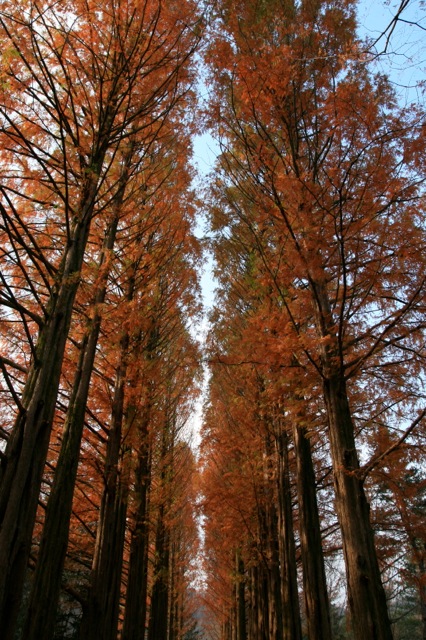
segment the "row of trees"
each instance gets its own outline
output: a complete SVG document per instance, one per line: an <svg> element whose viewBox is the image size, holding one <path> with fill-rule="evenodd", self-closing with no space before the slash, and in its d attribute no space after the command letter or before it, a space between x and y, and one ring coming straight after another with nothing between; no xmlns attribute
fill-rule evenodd
<svg viewBox="0 0 426 640"><path fill-rule="evenodd" d="M191 504L194 500L194 458L183 436L197 389L199 353L188 323L198 313L196 268L201 252L192 231L195 203L188 160L194 107L192 58L200 40L201 26L196 4L189 1L75 0L51 3L24 1L1 3L0 153L1 383L0 562L0 626L2 639L68 637L141 639L180 638L193 626L192 565L197 546L197 528Z"/></svg>
<svg viewBox="0 0 426 640"><path fill-rule="evenodd" d="M0 367L1 371L0 518L0 630L4 640L70 638L85 640L187 640L198 635L195 620L203 616L206 636L223 640L315 640L344 637L383 640L403 636L398 621L412 604L412 637L426 637L425 496L425 275L424 180L425 114L417 104L401 110L386 78L369 73L367 54L356 38L355 0L222 0L210 3L212 25L204 46L212 97L207 114L222 146L208 197L219 288L208 345L211 373L199 472L184 433L200 383L200 349L189 329L199 311L197 277L202 252L192 230L198 204L191 186L191 136L195 130L195 58L204 28L198 5L190 0L60 0L56 3L5 0L0 6ZM203 501L205 605L198 609L195 587L204 577L196 571L199 530L196 509L200 492Z"/></svg>
<svg viewBox="0 0 426 640"><path fill-rule="evenodd" d="M370 74L365 47L356 38L356 3L351 0L283 0L227 2L217 4L216 23L206 53L212 87L210 107L211 123L222 147L211 187L210 216L218 283L209 348L212 369L202 448L207 604L211 614L211 636L222 640L364 638L426 637L425 497L425 310L425 113L418 105L400 109L387 78ZM401 612L414 597L416 630L401 636ZM346 596L349 610L348 625L338 622ZM344 564L346 581L332 582Z"/></svg>

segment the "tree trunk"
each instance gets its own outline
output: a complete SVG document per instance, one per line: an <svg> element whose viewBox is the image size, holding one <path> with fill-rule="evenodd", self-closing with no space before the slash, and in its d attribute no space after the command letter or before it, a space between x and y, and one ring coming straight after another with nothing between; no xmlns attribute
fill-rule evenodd
<svg viewBox="0 0 426 640"><path fill-rule="evenodd" d="M241 555L237 550L236 557L237 590L237 640L247 640L246 610L246 599L245 595L246 589L246 584L244 562Z"/></svg>
<svg viewBox="0 0 426 640"><path fill-rule="evenodd" d="M381 579L372 529L369 517L369 507L364 490L363 481L358 475L359 464L355 441L354 428L340 355L336 345L337 340L326 284L312 281L311 285L316 315L317 330L323 341L321 345L321 361L323 377L323 391L329 426L330 447L334 476L336 509L342 535L347 581L349 603L355 640L392 640L391 627L387 609L386 598Z"/></svg>
<svg viewBox="0 0 426 640"><path fill-rule="evenodd" d="M298 594L296 552L293 523L292 501L290 481L288 446L288 434L284 431L277 436L278 458L279 535L282 583L283 613L283 640L301 640L302 636L299 599Z"/></svg>
<svg viewBox="0 0 426 640"><path fill-rule="evenodd" d="M117 633L122 567L126 521L128 488L125 476L126 454L122 452L122 431L124 416L124 402L129 342L129 337L126 332L121 341L121 356L115 386L112 410L112 419L108 437L105 468L105 485L102 497L96 543L87 604L84 610L80 636L84 640L115 640Z"/></svg>
<svg viewBox="0 0 426 640"><path fill-rule="evenodd" d="M62 573L68 544L70 520L85 416L86 407L101 322L100 314L96 312L83 343L78 367L75 376L62 438L62 442L53 482L46 509L46 514L32 587L24 634L24 638L31 640L49 640L53 637L57 606L59 598ZM102 270L105 260L105 254L113 248L118 222L117 215L107 231L98 269L98 273ZM108 270L103 273L102 282L94 298L95 309L105 300Z"/></svg>
<svg viewBox="0 0 426 640"><path fill-rule="evenodd" d="M151 598L151 605L148 635L148 640L156 640L167 637L168 608L169 598L169 533L165 521L165 508L163 503L159 509L157 527L155 551L154 580Z"/></svg>
<svg viewBox="0 0 426 640"><path fill-rule="evenodd" d="M75 298L79 284L80 274L89 233L90 223L98 181L97 172L93 172L87 183L82 200L81 217L73 232L73 238L65 252L58 276L58 283L52 293L47 309L47 318L38 338L35 357L22 396L23 409L17 418L2 461L1 474L0 501L0 625L3 640L14 640L14 630L21 600L25 574L31 548L31 540L37 509L40 489L53 421L66 342L70 326Z"/></svg>
<svg viewBox="0 0 426 640"><path fill-rule="evenodd" d="M392 640L392 634L388 614L385 593L382 585L375 547L373 533L369 518L369 507L364 491L363 482L356 473L359 468L358 458L355 446L354 431L344 380L334 376L324 381L324 394L328 414L336 500L336 508L342 534L343 546L347 578L349 604L351 612L353 632L356 640Z"/></svg>
<svg viewBox="0 0 426 640"><path fill-rule="evenodd" d="M144 437L141 442L141 450L139 454L135 476L135 484L134 491L137 501L134 525L131 534L129 569L122 636L122 640L145 640L146 615L147 611L148 563L148 547L149 537L148 508L151 470L150 469L150 453L147 430L149 420L145 420L147 426L144 430Z"/></svg>
<svg viewBox="0 0 426 640"><path fill-rule="evenodd" d="M297 486L299 509L299 517L300 539L303 573L304 596L309 640L321 640L332 637L331 630L329 605L324 563L320 524L316 493L315 473L312 459L310 442L303 428L294 425L293 431L297 472Z"/></svg>

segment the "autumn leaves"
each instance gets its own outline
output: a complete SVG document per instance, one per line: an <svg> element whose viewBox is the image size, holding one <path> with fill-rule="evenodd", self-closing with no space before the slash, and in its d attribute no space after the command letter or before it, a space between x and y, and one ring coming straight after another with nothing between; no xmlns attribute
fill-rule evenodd
<svg viewBox="0 0 426 640"><path fill-rule="evenodd" d="M333 496L346 570L346 583L354 638L391 638L392 634L372 529L369 499L374 481L367 470L386 467L386 483L399 466L410 423L416 422L416 435L410 441L417 464L424 442L424 398L422 369L424 365L424 175L416 148L424 136L424 114L416 108L398 109L386 78L372 79L362 58L355 34L355 8L352 2L240 3L237 11L224 1L220 28L213 35L208 54L213 82L212 108L219 119L217 130L222 146L212 194L213 244L220 278L219 301L213 315L211 349L213 370L205 440L205 485L210 566L220 565L221 569L211 588L221 592L223 636L227 638L302 638L301 617L310 638L328 638L332 635L322 555L328 544L320 536L337 523L324 514L324 478L333 473ZM303 565L304 616L299 609L296 561ZM396 446L382 449L384 432ZM364 471L360 464L361 450L368 460ZM410 544L405 537L407 557L411 557Z"/></svg>
<svg viewBox="0 0 426 640"><path fill-rule="evenodd" d="M139 523L146 527L146 500L172 501L172 493L153 499L149 490L151 478L179 448L179 459L190 455L177 438L191 402L199 354L187 329L187 316L195 307L195 274L199 248L191 233L194 208L190 185L188 132L180 117L192 110L190 58L198 43L195 27L198 17L189 3L163 8L159 3L61 3L53 7L22 2L1 7L1 36L5 51L14 51L4 62L1 104L2 172L2 275L5 313L2 342L9 359L3 361L4 382L11 398L3 432L7 444L2 457L1 510L1 622L3 638L14 637L33 534L39 560L30 589L30 602L23 627L25 637L52 638L70 528L80 539L77 561L91 567L83 610L82 637L115 637L118 624L123 552ZM38 506L47 457L52 468L41 511ZM183 627L184 591L180 594L177 628ZM138 584L135 602L139 608L144 585ZM145 498L133 503L145 484ZM105 631L99 630L99 615L104 622ZM86 519L94 506L96 515ZM95 548L90 539L97 533Z"/></svg>
<svg viewBox="0 0 426 640"><path fill-rule="evenodd" d="M329 638L333 634L325 566L342 548L354 638L388 639L391 632L381 575L395 560L378 520L387 522L416 568L418 592L423 594L422 515L407 515L422 493L422 474L414 471L424 447L423 403L424 337L423 112L398 108L387 80L370 76L356 40L354 3L341 0L326 2L223 2L210 6L211 28L205 31L199 9L190 3L113 0L100 4L75 0L65 3L4 2L1 7L0 148L1 159L0 204L1 349L0 620L3 638L49 639L62 618L81 640L150 638L174 640L193 637L195 602L192 579L198 536L195 506L202 502L205 515L206 629L224 640L266 639ZM202 44L212 90L208 118L221 143L221 154L208 188L208 206L219 285L207 349L212 372L199 470L183 435L200 379L201 352L188 327L199 311L197 283L201 250L193 230L199 204L191 186L191 135L196 128L195 53ZM386 494L396 496L397 509L384 502Z"/></svg>

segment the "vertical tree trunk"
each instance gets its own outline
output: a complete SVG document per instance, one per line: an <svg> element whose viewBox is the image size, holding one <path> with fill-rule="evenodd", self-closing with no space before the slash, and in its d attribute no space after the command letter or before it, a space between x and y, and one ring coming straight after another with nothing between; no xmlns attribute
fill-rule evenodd
<svg viewBox="0 0 426 640"><path fill-rule="evenodd" d="M249 640L256 640L259 636L258 606L258 581L257 577L258 573L258 568L254 565L250 571L249 591L250 603L248 611L248 624Z"/></svg>
<svg viewBox="0 0 426 640"><path fill-rule="evenodd" d="M362 481L357 474L359 466L354 437L354 430L344 380L334 376L324 381L324 394L328 414L336 500L336 508L342 535L348 590L348 597L351 614L353 631L356 640L364 640L368 637L374 640L392 640L392 633L387 608L385 592L382 585L369 515L369 508Z"/></svg>
<svg viewBox="0 0 426 640"><path fill-rule="evenodd" d="M58 275L58 283L52 293L47 309L47 318L38 338L35 357L22 396L23 411L18 415L2 461L0 495L0 626L3 640L14 640L14 630L21 600L25 574L31 547L31 538L35 520L43 472L46 459L56 404L63 359L88 236L98 181L98 171L94 171L88 179L83 193L80 220L74 228L71 241L65 252Z"/></svg>
<svg viewBox="0 0 426 640"><path fill-rule="evenodd" d="M364 490L363 481L358 474L359 464L355 440L355 431L351 413L345 379L336 345L332 314L326 284L311 281L311 286L315 304L317 329L320 336L327 339L322 345L323 391L329 426L330 447L333 467L336 506L342 537L347 579L348 597L351 614L353 631L356 640L392 640L391 626L374 543L374 537L369 516L369 507Z"/></svg>
<svg viewBox="0 0 426 640"><path fill-rule="evenodd" d="M281 587L282 581L282 568L280 565L279 548L280 544L279 540L278 519L276 506L273 501L267 508L267 529L268 541L267 552L269 560L268 573L268 589L269 615L268 632L271 640L284 640L283 633L285 626L284 620L289 614L283 607L283 600Z"/></svg>
<svg viewBox="0 0 426 640"><path fill-rule="evenodd" d="M149 622L148 640L156 640L160 638L167 638L168 607L169 603L169 534L167 526L165 522L165 505L161 504L159 510L157 525L155 552L154 576L154 580L151 597L151 606Z"/></svg>
<svg viewBox="0 0 426 640"><path fill-rule="evenodd" d="M277 436L278 460L279 533L283 602L283 640L301 640L302 636L299 599L298 595L296 550L293 523L292 501L290 479L288 444L288 434L284 430Z"/></svg>
<svg viewBox="0 0 426 640"><path fill-rule="evenodd" d="M124 403L129 337L126 332L121 341L121 357L116 379L112 410L112 419L108 437L105 470L105 485L102 497L94 556L87 602L83 615L80 636L83 640L115 640L117 632L122 566L126 521L128 488L124 476L124 467L127 463L121 450L122 431L124 416Z"/></svg>
<svg viewBox="0 0 426 640"><path fill-rule="evenodd" d="M332 637L331 630L329 605L325 573L321 533L316 493L315 475L311 452L310 442L303 428L294 425L293 433L297 471L297 488L299 508L299 518L300 538L303 573L304 596L309 640L321 640Z"/></svg>
<svg viewBox="0 0 426 640"><path fill-rule="evenodd" d="M62 572L67 548L73 496L77 472L81 442L84 425L85 413L91 378L101 324L101 316L96 312L83 342L78 366L75 376L62 438L62 442L53 482L46 509L46 514L32 587L24 635L29 640L49 640L53 637L57 606L59 598ZM118 222L117 215L109 226L101 255L98 273L103 270L106 254L113 248ZM95 309L104 301L106 293L106 284L108 269L102 275L101 284L94 298Z"/></svg>
<svg viewBox="0 0 426 640"><path fill-rule="evenodd" d="M244 562L239 551L237 551L236 556L237 593L237 640L247 640L246 610L246 583Z"/></svg>
<svg viewBox="0 0 426 640"><path fill-rule="evenodd" d="M422 622L422 640L426 640L426 579L426 570L424 560L422 559L419 564L419 569L420 577L421 581L419 587L420 603L420 607ZM423 542L423 550L426 551L426 544Z"/></svg>
<svg viewBox="0 0 426 640"><path fill-rule="evenodd" d="M148 511L150 480L150 456L147 433L141 444L142 448L139 454L135 474L135 485L134 490L137 503L136 507L135 520L131 534L129 569L126 596L124 619L122 634L122 640L145 640L146 615L147 609L146 605L148 584L148 546L149 538Z"/></svg>

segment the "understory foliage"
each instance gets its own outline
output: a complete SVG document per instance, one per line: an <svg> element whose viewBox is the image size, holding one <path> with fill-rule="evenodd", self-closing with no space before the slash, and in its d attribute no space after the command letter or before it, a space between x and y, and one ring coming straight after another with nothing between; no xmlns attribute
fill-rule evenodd
<svg viewBox="0 0 426 640"><path fill-rule="evenodd" d="M0 630L1 640L392 640L426 638L425 320L426 316L425 113L417 103L401 109L387 77L373 74L368 48L357 39L355 0L178 0L4 0L0 2ZM220 142L220 154L203 194L218 285L204 352L194 334L201 312L199 285L202 247L194 232L202 209L191 163L192 138L201 128L195 90L201 74L210 93L204 124ZM189 433L207 359L210 369L200 451L194 454Z"/></svg>

